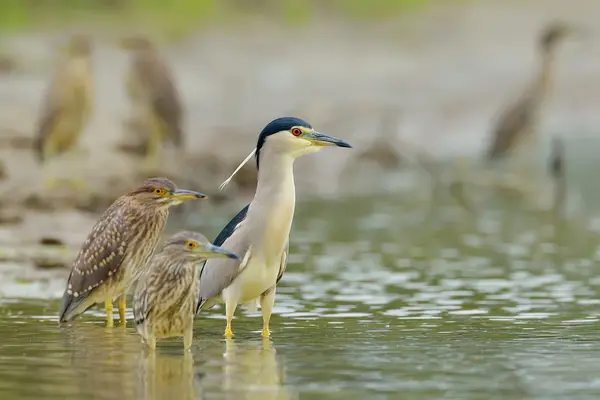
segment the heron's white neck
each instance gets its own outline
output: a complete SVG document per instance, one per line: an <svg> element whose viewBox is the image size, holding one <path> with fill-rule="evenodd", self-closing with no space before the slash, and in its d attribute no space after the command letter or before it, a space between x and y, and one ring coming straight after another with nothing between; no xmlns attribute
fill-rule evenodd
<svg viewBox="0 0 600 400"><path fill-rule="evenodd" d="M265 243L262 243L274 253L267 256L279 257L288 239L291 228L295 206L295 188L293 170L294 157L266 147L262 150L260 156L260 168L258 174L258 182L256 192L248 210L247 221L256 230L252 233L256 239Z"/></svg>

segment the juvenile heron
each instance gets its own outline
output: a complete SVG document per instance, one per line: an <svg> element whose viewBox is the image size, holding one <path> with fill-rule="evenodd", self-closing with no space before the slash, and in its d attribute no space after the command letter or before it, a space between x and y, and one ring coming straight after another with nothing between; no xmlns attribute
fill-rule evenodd
<svg viewBox="0 0 600 400"><path fill-rule="evenodd" d="M153 252L168 217L168 209L187 200L206 198L203 193L179 189L167 178L151 178L142 183L138 188L119 198L106 210L87 237L74 262L60 308L60 322L69 322L95 304L104 302L107 315L107 326L112 326L113 299L118 298L118 306L121 324L125 324L126 293L131 284L135 281Z"/></svg>
<svg viewBox="0 0 600 400"><path fill-rule="evenodd" d="M487 159L490 161L502 158L513 152L526 152L521 157L530 158L530 146L534 144L540 111L550 91L553 78L555 56L557 45L566 37L575 32L575 28L562 23L554 22L544 29L539 40L539 47L541 62L539 71L534 81L517 102L507 108L500 116L492 134L492 140L487 152Z"/></svg>
<svg viewBox="0 0 600 400"><path fill-rule="evenodd" d="M134 36L121 39L121 47L132 52L131 68L126 80L127 91L132 103L143 110L143 120L144 132L147 136L146 160L152 164L156 162L161 144L166 140L171 141L176 147L181 148L184 140L182 129L183 110L179 94L175 85L171 70L153 42L148 38L141 36Z"/></svg>
<svg viewBox="0 0 600 400"><path fill-rule="evenodd" d="M59 154L75 150L80 135L89 119L91 113L93 97L93 84L91 59L92 51L92 45L89 37L82 35L73 35L67 45L67 55L60 60L52 77L43 101L41 114L37 124L34 148L40 161L48 163ZM45 185L48 189L56 185L56 179L52 175L46 176ZM83 183L77 182L78 187Z"/></svg>
<svg viewBox="0 0 600 400"><path fill-rule="evenodd" d="M185 350L191 349L193 330L193 323L198 295L198 273L201 262L211 258L226 258L239 260L238 256L232 252L211 244L203 235L194 232L182 231L170 237L161 251L153 256L137 283L134 295L134 318L137 331L152 350L156 347L156 339L177 336L183 336Z"/></svg>
<svg viewBox="0 0 600 400"><path fill-rule="evenodd" d="M258 176L257 188L252 202L244 208L228 223L213 243L235 252L242 259L241 263L231 260L220 259L208 260L200 271L199 295L198 310L209 308L220 301L225 302L227 323L224 335L228 337L232 337L231 322L237 305L241 303L255 304L259 298L263 320L262 336L269 337L269 323L275 296L276 286L286 269L289 236L295 207L295 190L293 170L294 159L302 155L312 153L328 146L351 148L350 144L343 140L314 131L310 124L302 119L291 117L277 118L268 124L260 133L256 147L232 175L232 176L255 154Z"/></svg>

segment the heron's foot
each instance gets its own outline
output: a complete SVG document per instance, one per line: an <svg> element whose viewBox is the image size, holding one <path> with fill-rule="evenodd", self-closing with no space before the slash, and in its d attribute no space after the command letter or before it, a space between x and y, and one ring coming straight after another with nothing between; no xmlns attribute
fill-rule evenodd
<svg viewBox="0 0 600 400"><path fill-rule="evenodd" d="M262 332L261 335L263 338L267 338L270 337L270 331L268 326L263 326Z"/></svg>
<svg viewBox="0 0 600 400"><path fill-rule="evenodd" d="M113 305L112 300L108 300L105 302L106 318L106 326L109 327L113 327Z"/></svg>
<svg viewBox="0 0 600 400"><path fill-rule="evenodd" d="M126 325L126 298L124 295L119 298L118 303L118 307L120 324L124 326Z"/></svg>
<svg viewBox="0 0 600 400"><path fill-rule="evenodd" d="M231 327L232 326L228 323L224 332L224 336L229 339L231 339L233 337L233 333Z"/></svg>

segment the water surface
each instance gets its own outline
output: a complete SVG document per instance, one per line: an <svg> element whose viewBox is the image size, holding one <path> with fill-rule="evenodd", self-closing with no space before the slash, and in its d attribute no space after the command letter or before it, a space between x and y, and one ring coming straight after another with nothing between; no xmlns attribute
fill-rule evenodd
<svg viewBox="0 0 600 400"><path fill-rule="evenodd" d="M600 394L599 276L597 267L599 235L592 218L559 222L550 213L528 209L523 204L494 197L473 216L446 196L432 208L426 190L408 195L301 203L296 211L289 268L278 290L271 340L260 339L261 319L240 311L234 321L234 340L223 340L224 319L222 309L213 310L197 320L193 353L185 355L179 340L163 341L154 356L143 347L130 322L127 328L103 328L102 310L90 312L71 326L58 327L56 314L58 300L4 299L0 305L0 398L5 399L49 398L248 399L346 398L485 399L597 398ZM206 222L208 231L223 223L225 215Z"/></svg>

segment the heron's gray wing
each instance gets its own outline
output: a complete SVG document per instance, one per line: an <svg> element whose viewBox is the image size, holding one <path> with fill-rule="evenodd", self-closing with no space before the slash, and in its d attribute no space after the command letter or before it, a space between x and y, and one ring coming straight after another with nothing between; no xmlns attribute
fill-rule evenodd
<svg viewBox="0 0 600 400"><path fill-rule="evenodd" d="M218 259L207 260L200 269L199 278L199 286L198 301L196 311L197 313L207 300L218 296L233 280L239 271L240 264L238 260L224 259ZM226 225L213 242L214 245L220 246L232 251L239 255L242 260L247 259L246 254L249 250L249 241L243 237L243 231L241 228L247 215L249 205L247 205Z"/></svg>
<svg viewBox="0 0 600 400"><path fill-rule="evenodd" d="M126 218L119 206L115 203L105 211L88 236L75 260L67 283L67 287L64 293L60 310L60 321L65 322L73 318L77 315L70 315L98 286L117 273L127 251L127 244L129 240L130 225L132 221Z"/></svg>
<svg viewBox="0 0 600 400"><path fill-rule="evenodd" d="M280 281L284 274L287 266L287 259L289 251L289 240L286 244L284 251L282 255L279 272L277 277L276 284Z"/></svg>
<svg viewBox="0 0 600 400"><path fill-rule="evenodd" d="M488 159L493 160L502 157L527 130L531 129L535 120L535 114L536 110L534 97L526 95L511 107L506 110L500 117L493 133L493 140L488 152Z"/></svg>

